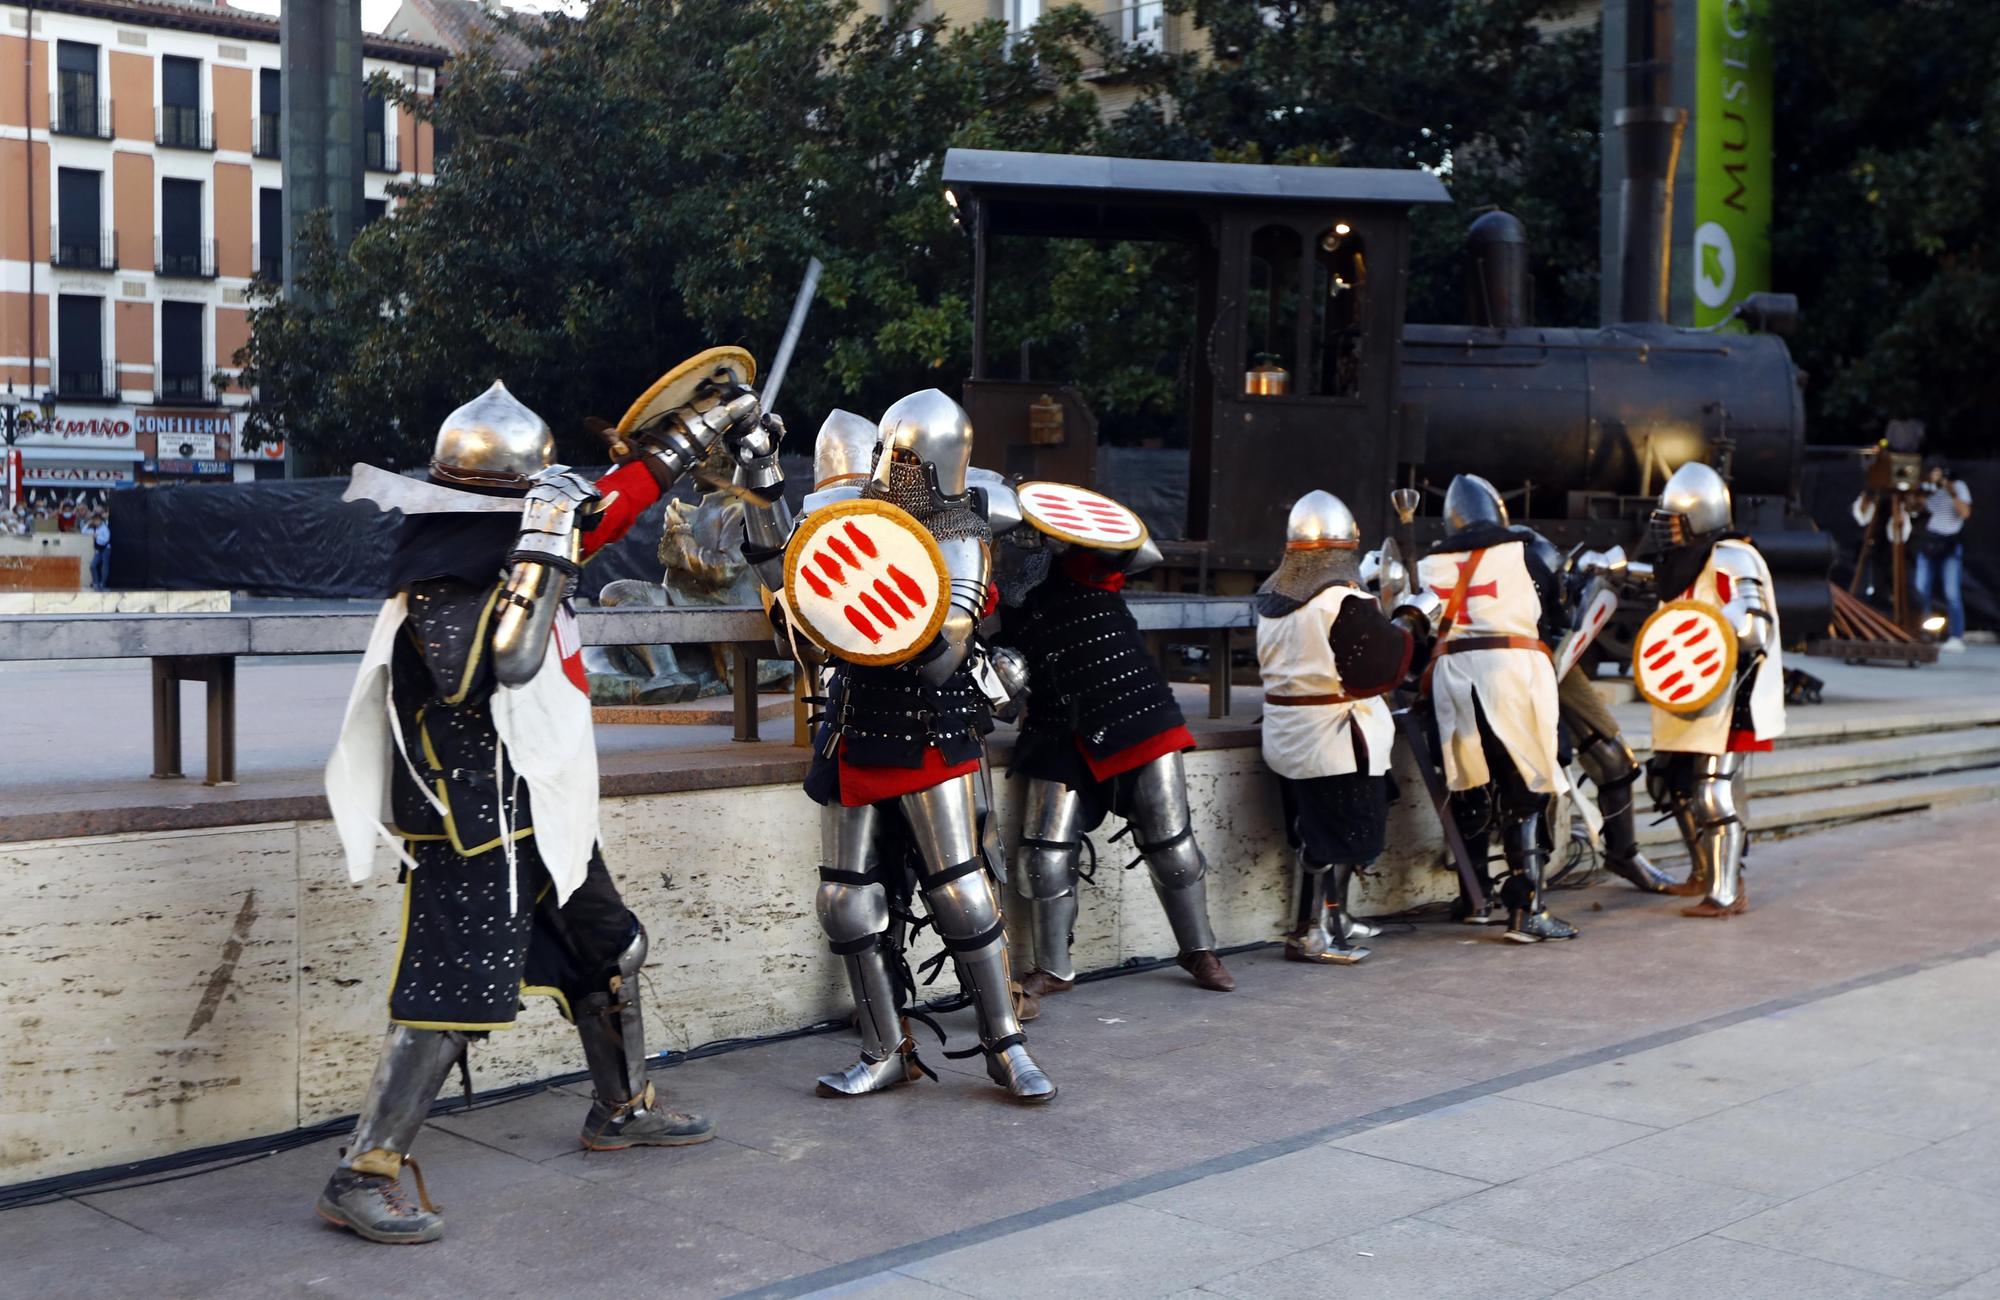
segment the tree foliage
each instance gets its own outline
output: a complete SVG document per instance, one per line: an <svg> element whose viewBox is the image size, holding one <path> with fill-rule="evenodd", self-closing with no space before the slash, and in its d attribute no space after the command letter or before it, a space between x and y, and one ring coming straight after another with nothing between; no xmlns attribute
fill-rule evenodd
<svg viewBox="0 0 2000 1300"><path fill-rule="evenodd" d="M1456 210L1424 215L1411 288L1411 319L1459 317L1461 235L1473 207L1504 203L1530 224L1542 320L1568 324L1595 311L1595 38L1587 32L1540 42L1532 24L1548 0L1169 1L1195 17L1209 57L1119 47L1081 7L1052 8L1030 34L1011 36L1001 23L909 26L915 0L882 17L862 16L850 0L599 0L582 16L519 29L538 57L516 72L477 52L453 63L447 92L434 105L403 97L456 142L434 182L402 189L400 207L337 254L320 230L301 232L306 294L258 304L242 363L259 396L246 428L250 438L289 436L307 463L325 471L359 456L399 464L419 459L440 416L499 376L563 434L592 414L613 417L665 366L716 342L740 342L768 360L809 257L826 267L781 407L817 416L836 405L871 412L918 386L955 388L969 367L971 245L942 200L937 170L949 146L1439 169L1459 200ZM996 249L990 351L1000 374L1027 343L1037 377L1081 379L1093 406L1133 436L1174 436L1164 421L1185 400L1193 305L1184 249L1072 242ZM1138 105L1114 119L1100 113L1097 88L1136 85Z"/></svg>
<svg viewBox="0 0 2000 1300"><path fill-rule="evenodd" d="M1801 296L1801 322L1793 350L1808 373L1808 417L1819 441L1873 441L1889 419L1912 416L1927 420L1932 445L1959 452L1985 449L2000 382L1991 358L2000 350L2000 269L1987 260L2000 198L2000 8L1980 0L1929 0L1921 4L1884 5L1867 0L1774 0L1769 19L1776 68L1775 149L1779 170L1773 234L1774 282Z"/></svg>

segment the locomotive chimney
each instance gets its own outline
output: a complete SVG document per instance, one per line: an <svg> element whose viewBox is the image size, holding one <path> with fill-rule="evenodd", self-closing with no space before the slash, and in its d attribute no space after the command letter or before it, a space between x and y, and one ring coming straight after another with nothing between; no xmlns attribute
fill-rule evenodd
<svg viewBox="0 0 2000 1300"><path fill-rule="evenodd" d="M1504 328L1522 327L1530 323L1528 248L1524 225L1513 214L1497 209L1481 215L1467 230L1467 245L1470 265L1467 284L1469 319L1474 326Z"/></svg>
<svg viewBox="0 0 2000 1300"><path fill-rule="evenodd" d="M1625 171L1620 190L1619 320L1627 322L1661 323L1667 319L1671 249L1673 181L1688 112L1672 104L1673 0L1626 0L1626 32L1625 105L1613 115L1622 140Z"/></svg>

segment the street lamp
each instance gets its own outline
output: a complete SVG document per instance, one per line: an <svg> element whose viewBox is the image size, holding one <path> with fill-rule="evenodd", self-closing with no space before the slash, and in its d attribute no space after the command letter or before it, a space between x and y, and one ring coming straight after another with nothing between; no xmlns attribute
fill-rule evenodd
<svg viewBox="0 0 2000 1300"><path fill-rule="evenodd" d="M38 414L40 426L47 427L53 423L56 405L56 394L48 389L31 407L15 394L13 380L9 380L4 396L0 396L0 437L4 437L10 487L8 504L10 508L18 506L22 493L23 463L16 449L17 440L36 427Z"/></svg>

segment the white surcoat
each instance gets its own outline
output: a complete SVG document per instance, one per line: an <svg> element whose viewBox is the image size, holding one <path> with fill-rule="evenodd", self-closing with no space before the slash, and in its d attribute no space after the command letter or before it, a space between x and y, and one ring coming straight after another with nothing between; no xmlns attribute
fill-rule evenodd
<svg viewBox="0 0 2000 1300"><path fill-rule="evenodd" d="M1782 643L1771 575L1760 553L1747 541L1727 539L1717 542L1696 581L1685 592L1661 593L1663 600L1690 599L1724 608L1736 594L1730 573L1753 575L1761 584L1763 606L1772 617L1768 646L1760 662L1746 669L1740 663L1736 681L1698 714L1681 716L1655 706L1652 710L1652 748L1657 752L1683 752L1718 755L1728 752L1737 696L1748 689L1751 729L1757 741L1773 740L1785 730Z"/></svg>
<svg viewBox="0 0 2000 1300"><path fill-rule="evenodd" d="M1262 725L1262 749L1267 765L1280 776L1298 780L1356 773L1353 737L1358 730L1367 753L1367 775L1380 776L1389 770L1395 728L1386 698L1377 696L1353 702L1309 705L1266 705ZM1321 591L1292 613L1279 617L1258 617L1257 649L1266 696L1317 696L1345 694L1329 637L1331 627L1348 599L1372 601L1372 596L1352 586L1336 585Z"/></svg>
<svg viewBox="0 0 2000 1300"><path fill-rule="evenodd" d="M1538 793L1561 793L1569 787L1558 757L1558 714L1557 685L1550 656L1540 650L1509 647L1438 654L1431 669L1430 692L1437 718L1447 784L1452 791L1479 788L1492 780L1476 720L1475 704L1508 752L1529 788ZM1509 541L1484 550L1462 606L1446 636L1446 642L1503 635L1538 642L1542 601L1527 567L1525 543ZM1448 606L1472 552L1440 552L1421 559L1418 579Z"/></svg>

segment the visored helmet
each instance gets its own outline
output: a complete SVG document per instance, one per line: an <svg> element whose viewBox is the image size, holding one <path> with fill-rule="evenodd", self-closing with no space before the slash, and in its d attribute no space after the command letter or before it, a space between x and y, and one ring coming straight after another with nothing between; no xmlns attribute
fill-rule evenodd
<svg viewBox="0 0 2000 1300"><path fill-rule="evenodd" d="M911 394L890 405L880 422L880 453L873 470L873 480L883 490L896 491L902 478L913 469L931 480L930 487L942 498L958 498L966 492L966 473L972 449L973 428L967 411L945 393L933 388Z"/></svg>
<svg viewBox="0 0 2000 1300"><path fill-rule="evenodd" d="M1509 517L1503 499L1491 483L1478 475L1460 474L1453 479L1446 493L1444 511L1448 531L1457 532L1477 524L1508 525Z"/></svg>
<svg viewBox="0 0 2000 1300"><path fill-rule="evenodd" d="M1683 546L1704 536L1726 530L1731 524L1732 510L1731 495L1727 483L1715 469L1703 462L1689 461L1675 470L1664 486L1650 524L1652 539L1659 547Z"/></svg>
<svg viewBox="0 0 2000 1300"><path fill-rule="evenodd" d="M1340 498L1324 490L1314 490L1299 499L1292 508L1287 521L1286 546L1288 550L1330 548L1352 549L1358 546L1360 534L1358 524L1350 510Z"/></svg>
<svg viewBox="0 0 2000 1300"><path fill-rule="evenodd" d="M836 408L829 414L819 430L815 444L815 490L824 489L846 480L859 480L867 477L871 471L873 454L881 434L876 424L855 413Z"/></svg>
<svg viewBox="0 0 2000 1300"><path fill-rule="evenodd" d="M547 422L516 399L498 379L483 394L452 412L443 422L436 439L431 466L432 476L442 481L472 486L521 487L534 475L554 462L555 442Z"/></svg>

